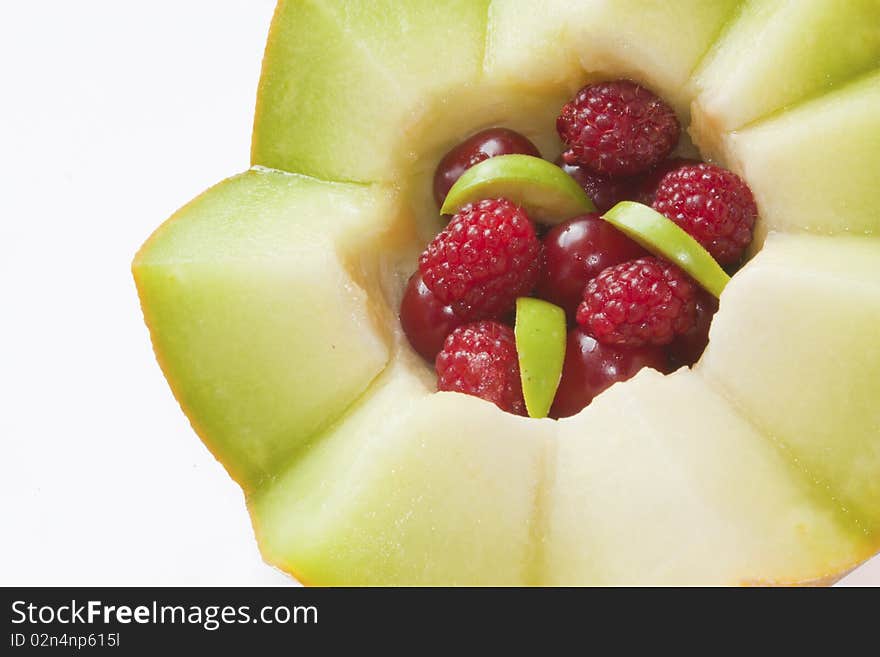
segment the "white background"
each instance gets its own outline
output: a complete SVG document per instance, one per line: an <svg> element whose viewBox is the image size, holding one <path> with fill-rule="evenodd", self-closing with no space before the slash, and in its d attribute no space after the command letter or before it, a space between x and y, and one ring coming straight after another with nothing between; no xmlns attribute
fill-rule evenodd
<svg viewBox="0 0 880 657"><path fill-rule="evenodd" d="M261 57L274 0L156 0L145 2L44 0L0 3L0 441L0 585L191 585L284 584L292 581L261 562L240 491L199 442L172 397L153 358L128 267L137 247L164 218L207 186L248 167L250 128ZM847 583L880 583L880 559L846 579Z"/></svg>

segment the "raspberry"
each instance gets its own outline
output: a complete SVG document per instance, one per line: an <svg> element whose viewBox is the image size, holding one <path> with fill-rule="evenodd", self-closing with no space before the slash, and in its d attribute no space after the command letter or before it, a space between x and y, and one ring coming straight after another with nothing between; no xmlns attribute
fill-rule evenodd
<svg viewBox="0 0 880 657"><path fill-rule="evenodd" d="M703 245L721 265L731 265L739 262L745 249L752 241L752 232L757 216L757 207L749 187L736 174L713 165L702 163L679 168L666 174L659 184L653 205L654 209L671 219Z"/></svg>
<svg viewBox="0 0 880 657"><path fill-rule="evenodd" d="M695 324L695 300L697 289L689 277L676 266L654 257L646 257L607 268L588 283L584 291L584 300L578 309L577 322L600 342L613 345L634 347L669 344L677 336L688 332Z"/></svg>
<svg viewBox="0 0 880 657"><path fill-rule="evenodd" d="M527 295L535 285L539 273L541 247L533 226L524 210L504 198L477 201L462 208L428 246L420 258L419 265L425 284L442 303L450 305L459 317L465 320L496 319L512 309L517 297Z"/></svg>
<svg viewBox="0 0 880 657"><path fill-rule="evenodd" d="M701 163L697 160L686 158L670 158L662 162L656 166L641 179L634 194L634 200L645 205L652 206L655 199L656 192L660 183L667 173L687 165L696 164Z"/></svg>
<svg viewBox="0 0 880 657"><path fill-rule="evenodd" d="M523 397L514 332L509 326L492 321L481 321L459 327L448 336L443 348L437 356L435 364L438 380L438 390L458 392L478 397L495 404L502 410L519 415L525 415L525 405Z"/></svg>
<svg viewBox="0 0 880 657"><path fill-rule="evenodd" d="M562 156L566 164L581 164L594 173L609 176L632 175L646 172L670 154L679 139L680 126L673 110L652 92L627 79L585 86L562 110L556 124L559 135L568 148Z"/></svg>

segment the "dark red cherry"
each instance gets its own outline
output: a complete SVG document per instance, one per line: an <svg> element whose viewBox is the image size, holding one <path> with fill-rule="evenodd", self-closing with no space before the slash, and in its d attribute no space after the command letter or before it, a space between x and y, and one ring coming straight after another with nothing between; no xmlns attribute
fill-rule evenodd
<svg viewBox="0 0 880 657"><path fill-rule="evenodd" d="M540 157L540 153L535 145L526 137L514 131L503 128L491 128L473 135L450 150L441 160L435 171L433 189L438 208L441 206L452 186L467 169L493 156L512 154L523 154Z"/></svg>
<svg viewBox="0 0 880 657"><path fill-rule="evenodd" d="M648 255L645 250L602 219L598 213L590 213L556 225L543 238L543 263L537 288L538 296L564 308L570 322L574 322L578 306L583 300L583 293L586 283L605 268Z"/></svg>
<svg viewBox="0 0 880 657"><path fill-rule="evenodd" d="M636 187L633 199L645 205L652 206L659 185L662 179L666 174L683 166L701 163L701 161L687 158L671 158L661 162L644 176Z"/></svg>
<svg viewBox="0 0 880 657"><path fill-rule="evenodd" d="M563 369L559 387L549 414L553 419L574 415L591 403L594 398L615 383L630 379L644 367L651 367L662 372L667 371L667 358L663 347L620 348L601 344L579 327L569 332Z"/></svg>
<svg viewBox="0 0 880 657"><path fill-rule="evenodd" d="M400 314L400 322L405 334L414 350L433 364L436 356L442 348L446 337L456 328L465 322L454 313L451 306L442 304L425 284L418 270L409 280L401 303Z"/></svg>
<svg viewBox="0 0 880 657"><path fill-rule="evenodd" d="M636 190L641 182L641 176L627 177L611 177L594 174L580 165L565 163L561 156L554 162L567 173L583 188L587 195L593 202L598 212L602 213L606 212L619 202L627 200L635 200Z"/></svg>
<svg viewBox="0 0 880 657"><path fill-rule="evenodd" d="M673 370L683 366L691 366L699 360L709 342L709 332L712 320L719 307L718 299L701 288L696 295L696 323L691 330L675 339L667 348L670 366Z"/></svg>

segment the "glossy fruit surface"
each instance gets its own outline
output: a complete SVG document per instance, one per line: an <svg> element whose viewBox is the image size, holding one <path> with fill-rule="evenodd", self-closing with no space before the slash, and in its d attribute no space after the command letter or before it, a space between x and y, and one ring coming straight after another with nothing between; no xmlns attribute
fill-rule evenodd
<svg viewBox="0 0 880 657"><path fill-rule="evenodd" d="M574 415L590 404L595 397L614 384L631 378L644 367L650 367L661 372L667 370L667 357L662 347L651 346L635 348L623 348L601 344L581 327L575 327L568 334L561 380L549 413L551 417L560 418Z"/></svg>
<svg viewBox="0 0 880 657"><path fill-rule="evenodd" d="M442 304L424 283L420 272L416 272L409 280L400 306L400 318L401 326L411 346L426 360L433 363L437 354L442 348L447 336L465 321L456 315L451 306Z"/></svg>
<svg viewBox="0 0 880 657"><path fill-rule="evenodd" d="M577 309L583 299L583 292L587 282L608 267L647 255L647 251L601 218L598 213L590 213L573 219L553 227L543 238L543 262L537 288L540 297L564 308L570 322L574 322Z"/></svg>
<svg viewBox="0 0 880 657"><path fill-rule="evenodd" d="M435 171L433 187L434 197L438 207L442 207L444 201L450 189L466 170L485 160L499 155L522 154L540 157L540 153L535 145L523 135L505 128L491 128L474 134L453 148L442 158Z"/></svg>

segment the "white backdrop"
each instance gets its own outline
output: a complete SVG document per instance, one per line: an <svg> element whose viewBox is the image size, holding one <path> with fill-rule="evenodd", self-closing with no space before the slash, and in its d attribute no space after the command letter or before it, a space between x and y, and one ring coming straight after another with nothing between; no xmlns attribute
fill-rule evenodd
<svg viewBox="0 0 880 657"><path fill-rule="evenodd" d="M209 185L248 167L249 136L259 67L274 0L154 0L145 4L112 0L0 2L0 458L0 585L195 585L282 584L292 581L260 561L241 493L197 439L173 399L154 360L128 268L136 249L161 220ZM880 560L876 559L845 581L880 584Z"/></svg>

